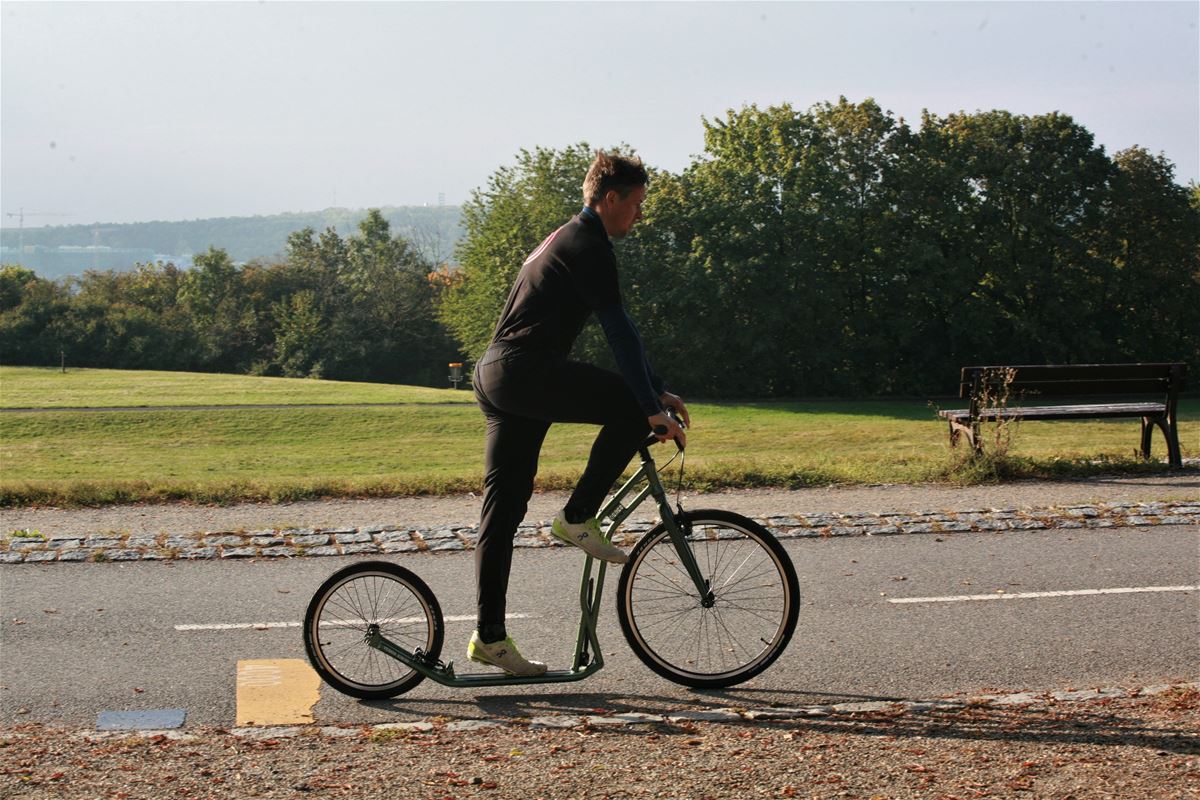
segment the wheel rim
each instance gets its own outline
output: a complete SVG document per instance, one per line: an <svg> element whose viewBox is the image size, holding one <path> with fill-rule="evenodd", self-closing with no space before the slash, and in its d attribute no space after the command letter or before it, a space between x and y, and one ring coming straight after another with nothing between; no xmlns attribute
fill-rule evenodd
<svg viewBox="0 0 1200 800"><path fill-rule="evenodd" d="M312 619L309 632L317 658L326 669L352 687L368 691L385 691L406 681L417 674L401 662L370 646L366 641L369 628L375 625L386 639L412 652L420 648L427 651L433 646L434 628L431 609L418 591L395 575L380 571L353 574L334 585L324 595Z"/></svg>
<svg viewBox="0 0 1200 800"><path fill-rule="evenodd" d="M786 632L788 614L795 600L778 556L750 532L730 522L696 521L688 538L702 575L708 580L712 594L711 608L698 594L665 530L637 555L627 590L630 629L648 655L666 669L684 675L716 680L751 670L773 653Z"/></svg>

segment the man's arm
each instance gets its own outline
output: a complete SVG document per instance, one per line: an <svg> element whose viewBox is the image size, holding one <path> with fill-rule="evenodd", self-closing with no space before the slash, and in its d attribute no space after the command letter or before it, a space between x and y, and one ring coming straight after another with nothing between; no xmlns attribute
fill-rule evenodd
<svg viewBox="0 0 1200 800"><path fill-rule="evenodd" d="M688 412L682 400L664 389L661 379L654 374L646 358L643 343L635 325L620 304L615 304L596 311L620 372L633 392L637 401L646 415L651 428L664 428L667 432L658 436L659 440L675 439L682 447L686 445L686 435L677 423L663 411L664 405L673 408L685 419L685 425L690 423Z"/></svg>
<svg viewBox="0 0 1200 800"><path fill-rule="evenodd" d="M643 412L648 418L662 412L662 406L658 399L662 392L656 389L646 360L643 343L636 328L623 307L619 303L597 310L597 315L619 370L632 391Z"/></svg>

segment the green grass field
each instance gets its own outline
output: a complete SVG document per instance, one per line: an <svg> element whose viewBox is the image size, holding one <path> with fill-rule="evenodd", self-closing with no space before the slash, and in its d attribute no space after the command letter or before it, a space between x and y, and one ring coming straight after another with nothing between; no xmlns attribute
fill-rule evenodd
<svg viewBox="0 0 1200 800"><path fill-rule="evenodd" d="M460 390L362 383L178 372L72 369L64 373L55 368L0 367L0 408L124 407L133 406L411 403L474 403L471 393Z"/></svg>
<svg viewBox="0 0 1200 800"><path fill-rule="evenodd" d="M369 496L478 490L481 480L483 417L462 391L238 376L92 370L68 371L0 368L2 406L149 406L137 411L60 411L0 413L0 505L83 504L169 500L216 502L332 496ZM835 483L974 482L1007 478L1082 475L1114 471L1165 471L1163 465L1133 459L1140 428L1135 420L1023 423L1017 430L1009 458L974 460L948 446L945 425L921 402L863 401L845 402L693 403L686 475L690 486L799 486ZM558 425L551 429L541 460L538 484L543 488L567 487L579 475L596 429L587 426ZM1181 440L1186 458L1200 451L1200 401L1186 400L1181 407ZM171 405L282 404L330 403L335 407L168 410ZM391 407L361 408L353 403L410 403ZM1160 436L1154 442L1155 456L1166 455Z"/></svg>

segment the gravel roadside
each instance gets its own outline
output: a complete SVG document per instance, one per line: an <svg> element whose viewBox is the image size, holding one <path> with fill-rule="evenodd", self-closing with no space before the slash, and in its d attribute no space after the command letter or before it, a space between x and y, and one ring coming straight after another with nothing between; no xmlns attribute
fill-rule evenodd
<svg viewBox="0 0 1200 800"><path fill-rule="evenodd" d="M135 535L176 534L204 531L336 527L390 523L421 527L472 525L478 522L481 499L478 495L456 495L444 497L409 497L374 499L339 499L278 504L244 504L221 506L165 504L73 509L47 508L10 508L0 510L0 531L35 529L47 536L119 531ZM1190 470L1166 476L1110 476L1067 481L1020 481L988 486L900 485L861 487L826 487L791 490L737 490L705 494L685 493L683 502L687 508L720 507L750 516L815 512L897 512L975 508L1026 508L1067 505L1077 503L1200 499L1200 471ZM550 520L566 501L564 492L535 493L526 516L530 521Z"/></svg>
<svg viewBox="0 0 1200 800"><path fill-rule="evenodd" d="M450 732L438 724L428 731L346 729L340 736L309 734L283 738L241 738L218 729L188 730L194 737L178 741L159 735L96 739L30 724L0 733L0 794L14 799L55 798L265 797L446 798L724 798L728 797L883 798L1146 798L1183 800L1200 796L1200 691L1184 687L1159 695L1007 707L970 705L917 712L898 708L783 722L743 724L685 722L559 730L511 726L471 732Z"/></svg>

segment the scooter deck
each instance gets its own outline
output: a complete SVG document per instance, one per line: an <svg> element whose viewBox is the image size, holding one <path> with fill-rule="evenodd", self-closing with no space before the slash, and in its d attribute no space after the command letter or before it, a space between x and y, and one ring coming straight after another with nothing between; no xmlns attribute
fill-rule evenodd
<svg viewBox="0 0 1200 800"><path fill-rule="evenodd" d="M599 669L599 665L593 664L587 667L574 670L550 670L543 674L531 676L516 676L501 672L493 673L476 673L461 675L441 670L428 673L427 677L443 685L459 687L476 687L573 682L586 678Z"/></svg>

